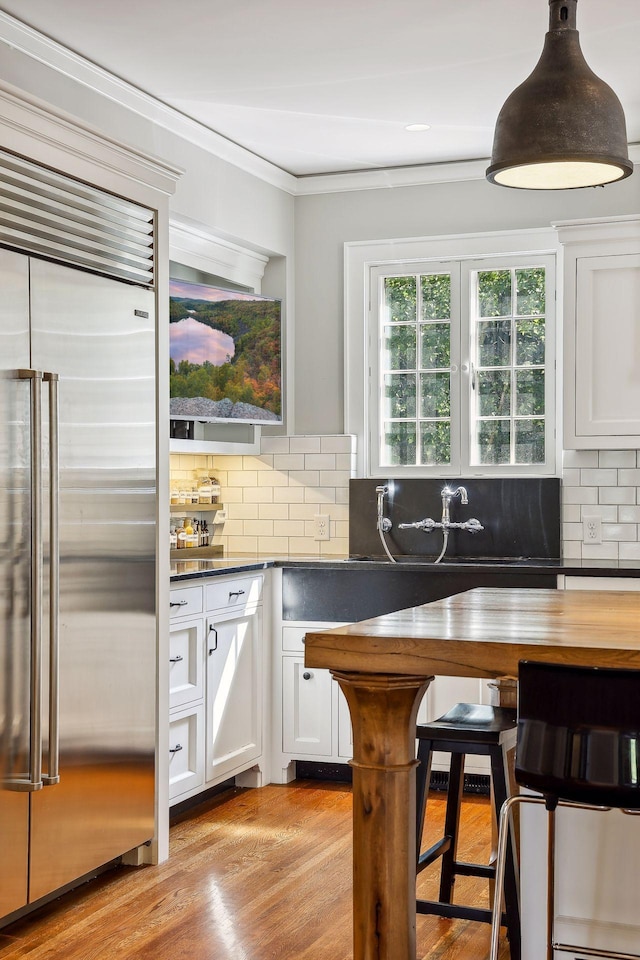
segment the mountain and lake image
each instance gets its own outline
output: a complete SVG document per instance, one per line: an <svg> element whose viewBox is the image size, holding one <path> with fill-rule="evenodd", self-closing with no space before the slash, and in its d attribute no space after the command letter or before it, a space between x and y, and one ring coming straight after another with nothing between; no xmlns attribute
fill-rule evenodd
<svg viewBox="0 0 640 960"><path fill-rule="evenodd" d="M171 280L170 288L170 416L181 419L266 421L277 422L281 421L281 305L279 300L204 285Z"/></svg>

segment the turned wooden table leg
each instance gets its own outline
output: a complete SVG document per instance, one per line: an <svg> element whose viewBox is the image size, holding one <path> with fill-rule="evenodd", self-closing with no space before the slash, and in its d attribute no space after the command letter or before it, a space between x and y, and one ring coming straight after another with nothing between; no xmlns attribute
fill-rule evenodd
<svg viewBox="0 0 640 960"><path fill-rule="evenodd" d="M373 675L332 671L345 695L350 711L353 728L354 757L352 762L353 772L354 960L416 960L415 863L415 729L418 706L432 678L421 676Z"/></svg>

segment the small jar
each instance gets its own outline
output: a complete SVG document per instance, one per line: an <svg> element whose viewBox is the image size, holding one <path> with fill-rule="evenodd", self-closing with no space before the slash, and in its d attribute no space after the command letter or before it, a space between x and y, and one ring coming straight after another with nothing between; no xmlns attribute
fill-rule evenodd
<svg viewBox="0 0 640 960"><path fill-rule="evenodd" d="M190 491L183 487L179 491L179 495L178 504L185 504L190 503Z"/></svg>
<svg viewBox="0 0 640 960"><path fill-rule="evenodd" d="M207 477L203 477L200 481L198 491L198 499L200 504L212 504L211 480Z"/></svg>
<svg viewBox="0 0 640 960"><path fill-rule="evenodd" d="M170 535L169 539L170 545L170 549L177 549L177 532L176 528L173 523L170 527Z"/></svg>
<svg viewBox="0 0 640 960"><path fill-rule="evenodd" d="M174 505L179 503L179 490L177 486L172 485L170 489L170 504Z"/></svg>
<svg viewBox="0 0 640 960"><path fill-rule="evenodd" d="M177 529L177 549L182 549L186 548L186 543L187 531L184 525Z"/></svg>
<svg viewBox="0 0 640 960"><path fill-rule="evenodd" d="M220 498L221 492L221 488L219 482L215 478L211 478L211 503L218 503Z"/></svg>
<svg viewBox="0 0 640 960"><path fill-rule="evenodd" d="M194 484L191 489L190 496L190 504L199 504L199 489L197 484Z"/></svg>

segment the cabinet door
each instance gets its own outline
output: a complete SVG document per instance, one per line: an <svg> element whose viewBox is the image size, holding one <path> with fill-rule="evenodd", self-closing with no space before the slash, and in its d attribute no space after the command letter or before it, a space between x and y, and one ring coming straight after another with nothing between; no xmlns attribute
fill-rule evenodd
<svg viewBox="0 0 640 960"><path fill-rule="evenodd" d="M170 671L169 675L170 689L170 707L175 708L203 698L203 621L200 619L172 624L170 631Z"/></svg>
<svg viewBox="0 0 640 960"><path fill-rule="evenodd" d="M567 409L574 412L576 445L580 447L608 446L637 448L640 435L640 370L637 360L640 349L640 329L637 324L640 307L640 254L578 257L576 275L576 309L572 333L575 344L575 396L568 398ZM567 363L574 358L569 354Z"/></svg>
<svg viewBox="0 0 640 960"><path fill-rule="evenodd" d="M206 697L207 782L223 779L245 769L260 756L262 749L261 722L262 712L262 610L259 606L251 612L245 612L222 620L212 617L206 619L207 684Z"/></svg>
<svg viewBox="0 0 640 960"><path fill-rule="evenodd" d="M285 656L282 661L283 717L283 752L305 756L330 756L332 751L332 680L328 670L306 668L302 658Z"/></svg>

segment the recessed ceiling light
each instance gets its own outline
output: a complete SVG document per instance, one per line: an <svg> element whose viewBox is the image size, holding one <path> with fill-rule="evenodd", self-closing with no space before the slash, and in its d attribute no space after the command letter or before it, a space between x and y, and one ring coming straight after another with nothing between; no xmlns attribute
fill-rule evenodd
<svg viewBox="0 0 640 960"><path fill-rule="evenodd" d="M408 132L422 132L426 131L430 129L430 125L423 123L413 123L405 126L405 130Z"/></svg>

